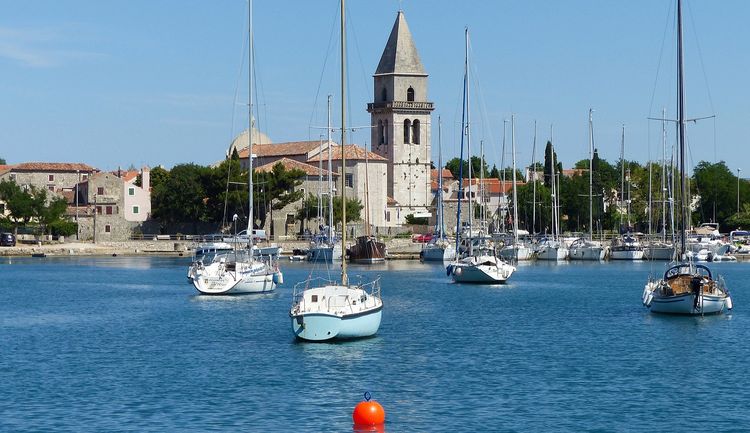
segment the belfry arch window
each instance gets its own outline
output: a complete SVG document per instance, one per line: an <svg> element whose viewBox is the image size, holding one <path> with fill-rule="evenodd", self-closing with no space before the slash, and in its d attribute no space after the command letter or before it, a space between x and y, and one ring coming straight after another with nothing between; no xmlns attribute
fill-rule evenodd
<svg viewBox="0 0 750 433"><path fill-rule="evenodd" d="M404 120L404 144L409 144L410 142L411 122L409 119L405 119L407 120Z"/></svg>
<svg viewBox="0 0 750 433"><path fill-rule="evenodd" d="M387 89L384 87L382 90L381 94L381 98L383 102L386 102L387 100Z"/></svg>
<svg viewBox="0 0 750 433"><path fill-rule="evenodd" d="M407 101L412 102L415 100L415 93L413 88L411 87L410 86L407 90Z"/></svg>
<svg viewBox="0 0 750 433"><path fill-rule="evenodd" d="M415 144L420 144L420 121L415 119L412 125L412 142Z"/></svg>
<svg viewBox="0 0 750 433"><path fill-rule="evenodd" d="M388 144L389 140L388 139L388 119L384 120L383 132L383 136L384 144ZM386 151L387 153L387 149L386 147Z"/></svg>
<svg viewBox="0 0 750 433"><path fill-rule="evenodd" d="M384 127L383 122L382 120L378 120L378 144L382 146L385 142L384 137Z"/></svg>

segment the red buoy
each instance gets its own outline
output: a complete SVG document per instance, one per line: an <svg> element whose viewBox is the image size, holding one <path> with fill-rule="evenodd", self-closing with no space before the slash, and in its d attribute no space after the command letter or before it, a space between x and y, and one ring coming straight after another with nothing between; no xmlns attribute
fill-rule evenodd
<svg viewBox="0 0 750 433"><path fill-rule="evenodd" d="M365 392L365 401L358 403L355 407L352 415L354 424L357 425L377 425L385 423L385 412L382 406L378 402L371 400L370 392Z"/></svg>

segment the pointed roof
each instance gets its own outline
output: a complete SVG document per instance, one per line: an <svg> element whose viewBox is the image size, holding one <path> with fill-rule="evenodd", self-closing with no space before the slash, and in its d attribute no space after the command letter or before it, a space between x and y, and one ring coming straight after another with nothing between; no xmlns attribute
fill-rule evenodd
<svg viewBox="0 0 750 433"><path fill-rule="evenodd" d="M345 154L347 161L359 160L364 162L365 158L371 162L387 161L387 159L379 155L364 149L354 144L347 144L345 147ZM331 157L332 160L342 160L342 150L341 145L336 145L332 148ZM328 158L328 149L324 149L322 153L317 154L308 159L308 163L313 162L318 162L322 157L325 162Z"/></svg>
<svg viewBox="0 0 750 433"><path fill-rule="evenodd" d="M404 16L403 11L399 11L395 22L376 70L375 75L396 74L400 74L427 75L422 64L411 34Z"/></svg>
<svg viewBox="0 0 750 433"><path fill-rule="evenodd" d="M312 165L304 163L284 157L277 160L263 165L254 169L257 172L271 172L276 164L281 163L287 170L298 169L303 170L307 176L316 176L321 175L326 176L330 173L324 169L322 170ZM331 173L335 176L339 175L336 173Z"/></svg>

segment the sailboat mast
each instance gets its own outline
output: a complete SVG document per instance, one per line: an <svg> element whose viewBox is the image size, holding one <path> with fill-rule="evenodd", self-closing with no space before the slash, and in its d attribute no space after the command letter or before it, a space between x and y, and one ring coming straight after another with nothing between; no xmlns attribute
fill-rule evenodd
<svg viewBox="0 0 750 433"><path fill-rule="evenodd" d="M505 196L506 190L505 161L504 161L506 150L506 146L507 126L508 120L503 118L503 136L501 150L501 180L500 178L502 194ZM502 213L501 230L504 234L506 232L505 221L505 215L508 210L507 198L503 207Z"/></svg>
<svg viewBox="0 0 750 433"><path fill-rule="evenodd" d="M254 67L253 68L254 57L253 22L252 18L253 4L252 0L250 0L248 8L248 36L249 40L248 77L249 96L248 109L248 192L249 190L248 199L249 204L247 233L248 235L248 246L252 258L254 215L253 203L254 199L252 178L253 174L253 97Z"/></svg>
<svg viewBox="0 0 750 433"><path fill-rule="evenodd" d="M532 234L536 234L536 180L537 182L536 173L536 167L535 154L537 135L537 123L535 119L534 124L534 133L532 151L532 162L531 167L530 176L532 183L533 188L532 207Z"/></svg>
<svg viewBox="0 0 750 433"><path fill-rule="evenodd" d="M442 163L442 124L441 117L438 115L438 151L439 149L438 158L438 177L437 206L437 225L436 230L438 233L440 239L443 239L445 235L444 230L443 199L442 195L443 193L443 179L442 172L443 168Z"/></svg>
<svg viewBox="0 0 750 433"><path fill-rule="evenodd" d="M686 183L685 178L685 150L684 139L685 135L684 76L683 41L682 14L682 1L678 0L677 7L678 31L678 123L679 145L680 159L679 157L680 171L681 197L681 216L682 222L680 230L680 257L685 254L686 248L686 241L685 236L687 225L689 223L686 200L688 200Z"/></svg>
<svg viewBox="0 0 750 433"><path fill-rule="evenodd" d="M662 198L662 242L666 241L666 168L666 109L663 108L662 113L662 149L663 153L662 158L661 194Z"/></svg>
<svg viewBox="0 0 750 433"><path fill-rule="evenodd" d="M327 115L327 132L328 166L328 193L329 201L328 205L329 209L328 224L328 241L333 244L333 239L334 235L333 230L334 223L333 200L332 162L332 111L332 95L328 94Z"/></svg>
<svg viewBox="0 0 750 433"><path fill-rule="evenodd" d="M620 205L624 204L625 190L624 182L625 180L625 171L624 148L624 135L625 127L623 123L622 127L621 142L621 155L620 153L621 159L620 163L621 165L621 174ZM620 208L620 228L622 228L623 220L623 216Z"/></svg>
<svg viewBox="0 0 750 433"><path fill-rule="evenodd" d="M348 279L346 269L346 255L344 250L346 245L346 164L345 152L346 136L346 98L345 94L346 86L346 43L345 38L346 34L345 21L345 0L341 0L340 6L341 58L341 156L341 182L342 212L342 265L341 282L343 286L348 286Z"/></svg>
<svg viewBox="0 0 750 433"><path fill-rule="evenodd" d="M589 144L589 157L590 155L589 164L589 224L590 240L593 240L593 150L594 146L593 131L593 109L590 108L589 113L589 133L590 137Z"/></svg>
<svg viewBox="0 0 750 433"><path fill-rule="evenodd" d="M466 124L467 150L468 172L468 189L469 205L468 209L469 217L469 244L468 248L469 256L473 254L472 240L474 198L472 196L472 168L470 112L470 88L469 51L469 32L467 27L465 30L465 87L466 109Z"/></svg>
<svg viewBox="0 0 750 433"><path fill-rule="evenodd" d="M515 115L511 115L511 130L512 138L511 136L512 158L512 170L513 208L513 226L515 246L516 244L517 246L519 241L518 236L518 226L517 228L518 220L517 200L516 177L516 156L515 149L516 151L515 142Z"/></svg>

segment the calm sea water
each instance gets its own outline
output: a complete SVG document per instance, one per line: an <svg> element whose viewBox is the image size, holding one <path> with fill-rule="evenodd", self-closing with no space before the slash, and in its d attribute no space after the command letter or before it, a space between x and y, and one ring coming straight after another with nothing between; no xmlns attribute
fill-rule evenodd
<svg viewBox="0 0 750 433"><path fill-rule="evenodd" d="M506 286L465 286L451 283L440 266L395 261L378 267L352 267L351 277L381 275L385 307L380 331L375 338L353 342L313 344L294 341L288 317L293 283L305 278L312 268L304 263L284 264L286 284L269 296L219 298L198 296L185 277L188 258L92 258L0 259L0 431L183 431L352 432L351 411L366 390L387 410L387 432L532 431L733 431L750 429L750 382L748 372L750 321L750 263L713 264L731 286L736 308L732 314L701 318L663 317L649 314L639 301L648 272L659 273L665 265L644 263L582 263L522 265Z"/></svg>

